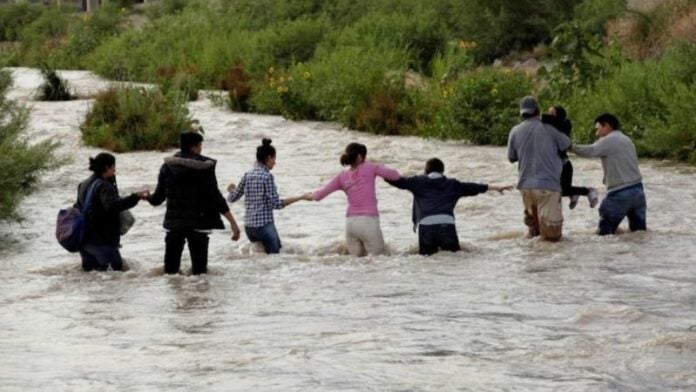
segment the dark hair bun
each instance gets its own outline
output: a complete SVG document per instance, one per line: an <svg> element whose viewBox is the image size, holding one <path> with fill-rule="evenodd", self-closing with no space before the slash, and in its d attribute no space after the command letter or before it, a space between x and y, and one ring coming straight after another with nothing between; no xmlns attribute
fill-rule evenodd
<svg viewBox="0 0 696 392"><path fill-rule="evenodd" d="M91 171L95 171L96 169L96 162L94 158L92 157L90 157L89 160L89 165L88 169Z"/></svg>
<svg viewBox="0 0 696 392"><path fill-rule="evenodd" d="M272 142L272 140L268 138L263 138L262 141L262 145L265 146L270 146Z"/></svg>

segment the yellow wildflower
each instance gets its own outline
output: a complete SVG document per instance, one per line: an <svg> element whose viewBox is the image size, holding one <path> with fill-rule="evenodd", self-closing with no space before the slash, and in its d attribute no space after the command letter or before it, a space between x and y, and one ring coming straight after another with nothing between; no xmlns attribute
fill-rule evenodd
<svg viewBox="0 0 696 392"><path fill-rule="evenodd" d="M310 73L306 71L303 73L303 77L306 79L309 79L311 75L310 74Z"/></svg>
<svg viewBox="0 0 696 392"><path fill-rule="evenodd" d="M275 71L274 67L270 66L272 67L269 67L268 72L269 74L273 74Z"/></svg>

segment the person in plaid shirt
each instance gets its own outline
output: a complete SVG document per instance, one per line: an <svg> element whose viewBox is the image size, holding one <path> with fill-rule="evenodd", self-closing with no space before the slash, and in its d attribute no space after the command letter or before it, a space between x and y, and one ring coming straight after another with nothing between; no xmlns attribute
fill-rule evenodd
<svg viewBox="0 0 696 392"><path fill-rule="evenodd" d="M257 161L252 169L244 174L238 185L232 184L228 187L229 192L227 199L230 203L235 202L245 195L245 231L249 240L253 242L262 242L266 254L278 254L282 245L274 223L273 210L283 208L300 200L310 200L310 194L282 199L278 193L273 176L270 172L276 164L276 150L271 144L272 140L263 138L261 146L257 147L256 157Z"/></svg>

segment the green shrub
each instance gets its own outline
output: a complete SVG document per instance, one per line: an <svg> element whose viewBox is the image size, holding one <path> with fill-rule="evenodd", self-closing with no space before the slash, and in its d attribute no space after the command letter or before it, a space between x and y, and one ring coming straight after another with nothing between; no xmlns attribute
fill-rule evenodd
<svg viewBox="0 0 696 392"><path fill-rule="evenodd" d="M532 92L532 80L523 73L491 69L481 69L466 75L453 83L449 102L452 121L456 126L448 136L459 139L464 139L476 144L482 144L505 145L510 130L519 120L518 103L520 98Z"/></svg>
<svg viewBox="0 0 696 392"><path fill-rule="evenodd" d="M5 98L12 81L10 74L5 71L0 71L0 165L3 169L0 178L0 220L16 220L22 218L17 214L16 209L22 197L26 196L38 180L39 174L54 167L59 163L54 156L54 152L57 145L50 141L32 144L20 137L28 122L28 110Z"/></svg>
<svg viewBox="0 0 696 392"><path fill-rule="evenodd" d="M317 108L308 101L311 87L311 74L307 66L303 64L298 64L288 71L280 70L270 67L264 79L255 81L252 88L254 92L250 100L250 106L253 111L261 113L278 114L291 119L315 119L317 115Z"/></svg>
<svg viewBox="0 0 696 392"><path fill-rule="evenodd" d="M122 88L112 88L98 95L95 102L80 127L83 139L86 144L118 152L137 150L163 150L177 145L180 133L191 129L192 121L185 106L185 97L180 94L164 95L160 90L143 88L126 87Z"/></svg>
<svg viewBox="0 0 696 392"><path fill-rule="evenodd" d="M60 77L55 70L44 65L41 69L41 73L44 81L39 88L37 94L37 100L44 101L66 101L74 99L74 97L71 92L67 81Z"/></svg>
<svg viewBox="0 0 696 392"><path fill-rule="evenodd" d="M43 8L40 6L27 3L16 3L12 2L8 4L0 4L0 41L14 41L19 39L20 32L24 27L32 22L40 16Z"/></svg>
<svg viewBox="0 0 696 392"><path fill-rule="evenodd" d="M444 51L448 40L447 31L434 12L423 11L415 14L395 13L384 14L380 13L372 13L368 14L346 29L338 36L335 45L340 46L355 46L367 48L384 47L406 49L409 54L408 67L426 72L430 71L430 63L437 54Z"/></svg>
<svg viewBox="0 0 696 392"><path fill-rule="evenodd" d="M53 7L47 7L38 18L23 28L20 33L20 38L22 49L22 58L25 63L29 65L39 65L46 61L62 48L68 29L72 19L65 8Z"/></svg>
<svg viewBox="0 0 696 392"><path fill-rule="evenodd" d="M75 25L68 33L64 47L61 50L60 59L62 62L62 66L74 68L85 66L84 57L93 51L104 41L109 38L117 35L121 30L120 26L122 18L122 13L111 2L94 12L86 14Z"/></svg>
<svg viewBox="0 0 696 392"><path fill-rule="evenodd" d="M306 102L316 108L318 118L323 120L336 121L348 126L352 124L359 109L369 101L382 86L389 73L399 73L404 71L404 66L408 61L408 53L404 50L385 48L364 48L351 46L339 48L307 65L311 78L311 82L306 93Z"/></svg>

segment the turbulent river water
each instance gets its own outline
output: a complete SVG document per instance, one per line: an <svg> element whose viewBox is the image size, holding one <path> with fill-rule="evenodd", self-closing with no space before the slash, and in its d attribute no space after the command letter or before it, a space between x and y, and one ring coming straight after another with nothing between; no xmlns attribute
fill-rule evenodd
<svg viewBox="0 0 696 392"><path fill-rule="evenodd" d="M79 268L79 258L60 249L53 237L55 213L74 201L77 183L88 176L87 159L100 151L82 144L78 126L93 100L50 103L31 100L41 78L34 69L13 69L15 83L10 96L32 108L28 136L32 142L52 138L61 141L60 154L71 157L70 163L42 176L38 189L20 204L25 222L0 226L0 390L123 390L428 391L633 391L696 390L696 173L692 168L642 160L648 203L648 231L600 238L594 234L598 214L584 200L571 212L564 201L564 239L555 244L526 239L519 193L487 194L461 199L456 211L460 239L465 251L426 257L417 256L417 240L410 223L411 195L378 182L382 228L392 255L357 259L345 255L343 243L345 198L340 192L319 203L301 202L275 213L284 248L280 256L265 256L245 238L232 243L228 230L211 235L209 275L163 276L164 208L141 203L133 211L139 221L123 239L122 253L131 270L126 272L84 273ZM384 137L349 131L332 124L288 121L279 117L232 113L203 99L188 105L205 130L204 154L218 159L219 186L238 179L252 164L261 137L271 137L278 150L277 165L273 172L282 197L316 189L340 169L337 158L345 145L354 140L368 145L368 157L411 175L421 172L425 159L438 155L446 164L446 174L466 181L513 185L517 169L506 161L505 149L407 137ZM122 193L154 187L159 167L172 151L117 154L118 182ZM79 94L87 97L108 84L88 72L62 72ZM576 183L601 187L602 170L598 161L575 158ZM241 224L243 204L233 204L231 209ZM183 270L191 269L185 252Z"/></svg>

